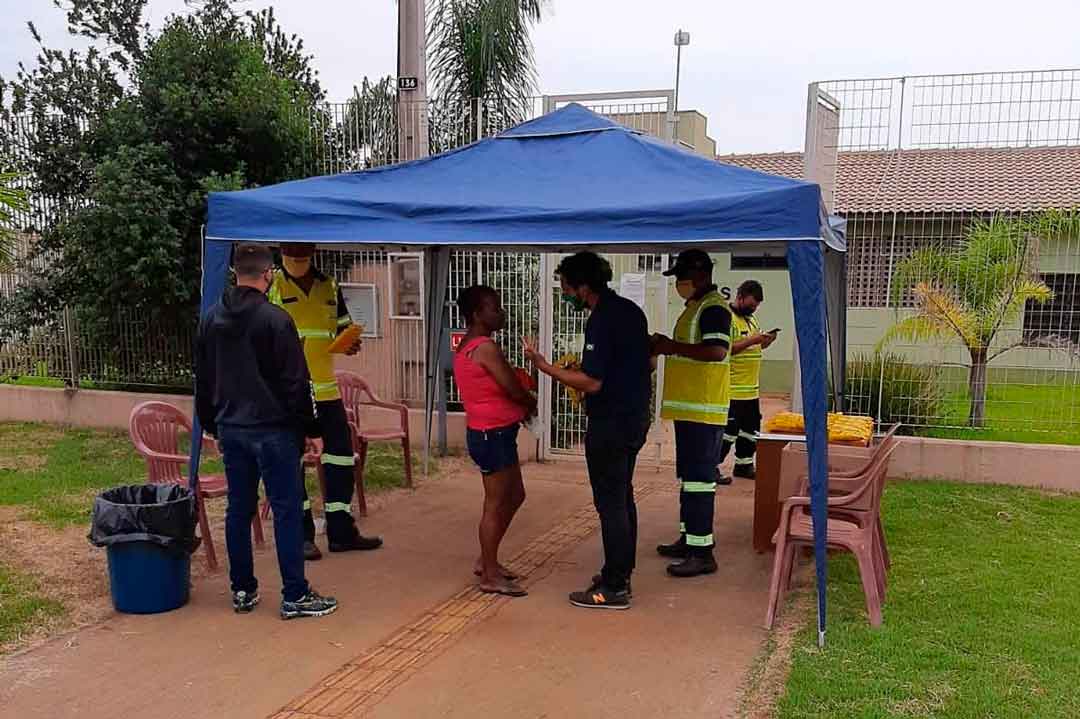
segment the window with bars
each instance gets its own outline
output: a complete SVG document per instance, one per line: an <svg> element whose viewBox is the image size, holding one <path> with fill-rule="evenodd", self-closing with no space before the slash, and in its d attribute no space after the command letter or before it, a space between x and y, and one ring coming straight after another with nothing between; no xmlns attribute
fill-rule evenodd
<svg viewBox="0 0 1080 719"><path fill-rule="evenodd" d="M903 288L897 300L894 278L898 265L917 251L933 247L942 248L954 247L962 240L964 229L971 219L957 215L898 216L894 222L892 215L882 214L870 217L857 215L849 219L849 232L847 258L848 270L848 306L854 308L909 308L914 306L914 296L910 288Z"/></svg>
<svg viewBox="0 0 1080 719"><path fill-rule="evenodd" d="M1080 345L1080 275L1072 273L1060 273L1058 274L1043 274L1042 279L1054 294L1052 299L1044 303L1029 301L1025 309L1023 321L1023 333L1025 345L1040 346L1065 342L1074 345Z"/></svg>

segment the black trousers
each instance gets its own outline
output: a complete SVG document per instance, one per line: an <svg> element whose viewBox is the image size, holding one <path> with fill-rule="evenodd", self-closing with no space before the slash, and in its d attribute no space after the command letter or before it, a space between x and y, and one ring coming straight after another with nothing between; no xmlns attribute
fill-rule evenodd
<svg viewBox="0 0 1080 719"><path fill-rule="evenodd" d="M756 444L761 425L760 400L756 398L751 400L730 400L729 419L724 434L724 438L720 461L724 461L733 445L735 450L735 462L736 468L752 469L754 465L754 459L756 451Z"/></svg>
<svg viewBox="0 0 1080 719"><path fill-rule="evenodd" d="M325 477L324 512L327 536L330 541L343 542L352 539L357 532L351 512L351 504L354 486L354 472L355 464L352 433L342 400L317 401L317 419L323 443L322 463ZM305 486L303 497L304 516L303 520L305 541L314 541L315 529L310 503Z"/></svg>
<svg viewBox="0 0 1080 719"><path fill-rule="evenodd" d="M724 432L724 426L693 422L675 421L674 425L676 448L676 474L681 483L680 500L680 530L692 551L709 552L714 545L713 531L717 467L720 462L722 440Z"/></svg>
<svg viewBox="0 0 1080 719"><path fill-rule="evenodd" d="M649 417L638 416L589 417L585 438L585 455L595 505L600 521L604 554L604 563L601 572L604 582L611 590L623 590L636 565L638 522L633 487L633 478L638 454L644 445L649 426Z"/></svg>

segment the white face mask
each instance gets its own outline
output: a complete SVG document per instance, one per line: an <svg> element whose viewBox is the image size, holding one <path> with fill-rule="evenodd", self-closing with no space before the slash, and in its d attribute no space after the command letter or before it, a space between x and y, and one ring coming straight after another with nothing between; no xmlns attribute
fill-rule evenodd
<svg viewBox="0 0 1080 719"><path fill-rule="evenodd" d="M290 276L298 278L306 276L311 268L312 260L310 256L301 258L286 256L282 257L283 267Z"/></svg>

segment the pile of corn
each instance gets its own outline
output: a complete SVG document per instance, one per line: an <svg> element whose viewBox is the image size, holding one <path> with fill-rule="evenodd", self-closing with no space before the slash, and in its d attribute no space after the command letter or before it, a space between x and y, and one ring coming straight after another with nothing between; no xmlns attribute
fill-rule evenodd
<svg viewBox="0 0 1080 719"><path fill-rule="evenodd" d="M562 355L559 359L555 361L554 365L558 367L580 371L581 365L578 355L571 353ZM580 405L582 399L582 395L578 390L563 386L574 406Z"/></svg>
<svg viewBox="0 0 1080 719"><path fill-rule="evenodd" d="M837 413L829 413L827 417L828 437L829 442L858 442L869 445L873 434L873 418L865 416L854 416ZM766 431L787 434L801 434L805 432L805 426L804 417L800 414L788 412L781 412L770 419L766 424Z"/></svg>

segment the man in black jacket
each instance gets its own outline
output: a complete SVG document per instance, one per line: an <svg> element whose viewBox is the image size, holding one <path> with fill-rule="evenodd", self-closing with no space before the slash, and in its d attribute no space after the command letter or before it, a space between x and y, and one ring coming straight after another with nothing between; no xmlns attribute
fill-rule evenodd
<svg viewBox="0 0 1080 719"><path fill-rule="evenodd" d="M269 248L253 244L238 246L233 254L237 285L229 289L200 322L196 351L196 410L204 430L218 438L224 461L228 488L226 536L234 610L239 613L251 612L260 600L254 570L250 526L257 509L258 483L261 476L272 508L278 561L283 584L280 614L283 619L331 614L337 607L336 599L319 595L307 583L304 571L301 480L298 471L306 436L315 425L315 404L311 383L298 332L289 314L269 303L265 295L272 281L273 257Z"/></svg>

